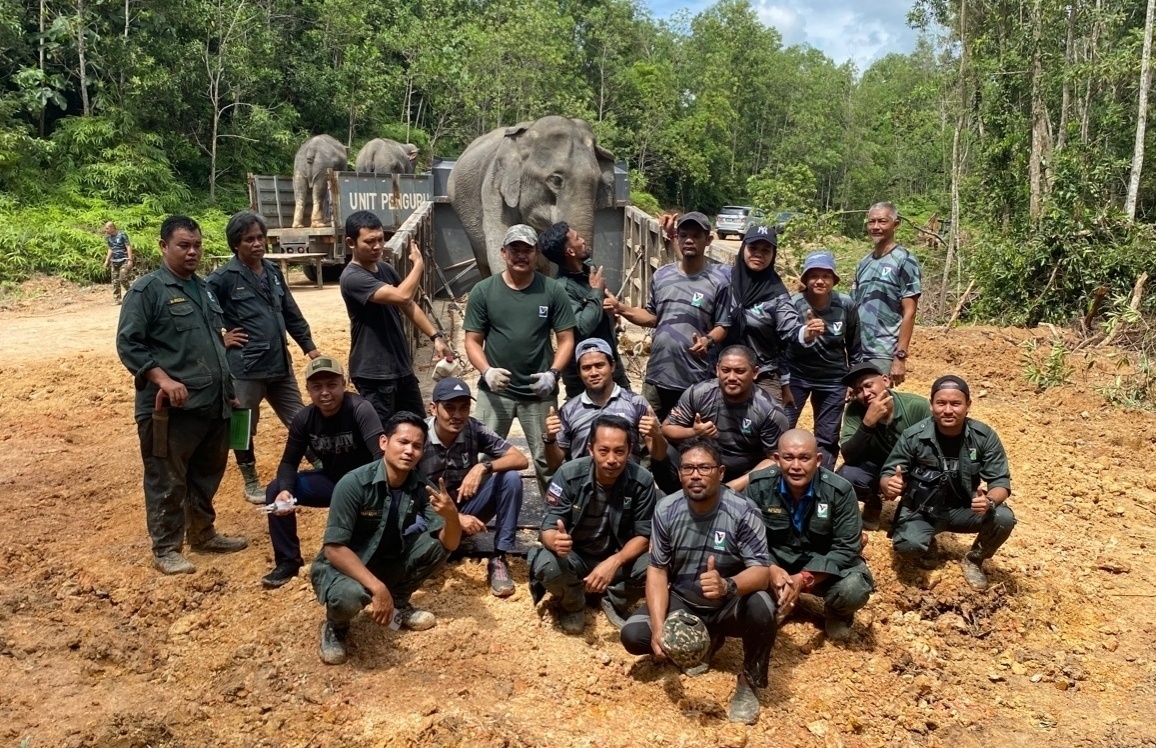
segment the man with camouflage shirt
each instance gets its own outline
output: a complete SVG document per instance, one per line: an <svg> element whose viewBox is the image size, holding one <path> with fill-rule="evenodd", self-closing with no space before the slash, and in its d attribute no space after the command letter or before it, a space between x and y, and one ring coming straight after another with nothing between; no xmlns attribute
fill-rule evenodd
<svg viewBox="0 0 1156 748"><path fill-rule="evenodd" d="M103 266L111 269L114 298L115 304L120 305L122 296L122 289L126 294L129 288L128 273L134 264L133 249L130 239L124 231L119 231L114 223L110 221L105 224L104 228L107 251Z"/></svg>

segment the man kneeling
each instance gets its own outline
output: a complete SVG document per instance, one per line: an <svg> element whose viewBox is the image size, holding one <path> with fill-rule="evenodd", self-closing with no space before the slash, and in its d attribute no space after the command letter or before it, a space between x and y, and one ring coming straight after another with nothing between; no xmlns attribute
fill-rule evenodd
<svg viewBox="0 0 1156 748"><path fill-rule="evenodd" d="M776 634L775 602L766 591L770 580L769 557L764 526L754 505L721 483L724 469L717 444L708 439L693 436L682 443L678 472L683 490L660 501L655 509L649 567L646 582L646 603L627 620L620 637L627 651L637 655L652 654L659 660L669 657L688 672L702 671L727 636L742 638L744 662L729 709L730 721L755 723L760 706L754 689L767 686L769 661ZM703 625L711 638L705 650L700 648Z"/></svg>
<svg viewBox="0 0 1156 748"><path fill-rule="evenodd" d="M456 509L442 479L437 491L422 482L416 471L429 428L418 414L402 411L387 420L380 443L383 459L348 472L338 483L334 491L322 549L312 565L311 578L318 601L326 606L327 617L321 632L321 660L328 664L342 664L347 658L349 622L367 605L371 605L370 617L380 625L398 624L412 630L425 630L435 625L434 614L411 607L409 597L459 545L461 530Z"/></svg>
<svg viewBox="0 0 1156 748"><path fill-rule="evenodd" d="M821 466L822 456L814 436L804 429L794 429L781 436L775 456L777 466L752 473L746 495L761 511L770 553L773 561L771 587L782 615L790 614L800 593L808 593L823 597L825 605L825 627L828 638L841 642L849 639L855 611L866 605L874 585L873 578L862 556L862 523L854 490L850 482Z"/></svg>
<svg viewBox="0 0 1156 748"><path fill-rule="evenodd" d="M561 608L559 622L565 633L578 634L584 630L586 594L603 594L602 607L609 621L620 629L628 608L642 596L649 559L647 552L656 497L654 478L631 459L637 437L632 424L621 416L603 413L591 422L589 456L567 462L554 474L547 492L547 510L541 525L541 548L534 549L529 556L532 598L536 604L548 590L558 600Z"/></svg>

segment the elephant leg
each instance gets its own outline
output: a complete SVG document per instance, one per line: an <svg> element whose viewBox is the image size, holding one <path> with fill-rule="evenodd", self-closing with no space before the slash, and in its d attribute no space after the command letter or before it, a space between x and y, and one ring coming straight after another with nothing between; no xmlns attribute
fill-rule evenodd
<svg viewBox="0 0 1156 748"><path fill-rule="evenodd" d="M301 228L305 227L306 202L309 194L308 184L303 174L295 174L293 180L295 202L292 228Z"/></svg>
<svg viewBox="0 0 1156 748"><path fill-rule="evenodd" d="M330 225L330 221L328 220L326 198L326 180L324 174L314 176L312 187L312 221L311 225L314 227L322 227Z"/></svg>

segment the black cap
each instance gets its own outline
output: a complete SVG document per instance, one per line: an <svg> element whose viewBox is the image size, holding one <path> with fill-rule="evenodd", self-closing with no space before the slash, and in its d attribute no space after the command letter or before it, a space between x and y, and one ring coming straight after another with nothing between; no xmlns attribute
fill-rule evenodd
<svg viewBox="0 0 1156 748"><path fill-rule="evenodd" d="M442 402L464 397L469 397L473 400L469 386L462 379L455 377L448 377L438 381L435 385L433 390L432 397L432 402Z"/></svg>
<svg viewBox="0 0 1156 748"><path fill-rule="evenodd" d="M775 227L756 225L749 228L745 233L742 242L744 244L750 244L759 241L766 241L777 249L779 244L777 231Z"/></svg>
<svg viewBox="0 0 1156 748"><path fill-rule="evenodd" d="M884 376L883 372L870 361L866 361L855 365L842 377L841 382L844 386L851 387L863 376L869 374L877 376Z"/></svg>
<svg viewBox="0 0 1156 748"><path fill-rule="evenodd" d="M970 392L969 387L964 379L956 375L948 374L937 378L933 383L931 389L931 397L933 398L938 391L944 389L956 389L962 392L969 401L970 399Z"/></svg>
<svg viewBox="0 0 1156 748"><path fill-rule="evenodd" d="M700 212L695 211L683 214L678 219L676 223L676 228L681 228L685 223L690 222L695 223L704 229L704 231L710 232L712 228L711 224L708 218Z"/></svg>

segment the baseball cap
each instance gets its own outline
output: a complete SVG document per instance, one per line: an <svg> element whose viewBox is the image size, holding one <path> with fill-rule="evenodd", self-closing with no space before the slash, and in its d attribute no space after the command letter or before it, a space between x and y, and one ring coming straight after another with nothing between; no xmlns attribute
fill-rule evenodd
<svg viewBox="0 0 1156 748"><path fill-rule="evenodd" d="M582 341L576 346L575 353L575 361L578 361L587 353L595 351L605 353L612 361L614 357L613 351L609 343L600 338L592 337Z"/></svg>
<svg viewBox="0 0 1156 748"><path fill-rule="evenodd" d="M506 232L503 239L503 246L508 246L514 243L519 242L532 246L536 246L538 241L538 235L531 226L524 224L517 224L509 228Z"/></svg>
<svg viewBox="0 0 1156 748"><path fill-rule="evenodd" d="M825 250L809 253L805 259L802 272L801 277L805 278L808 271L814 269L821 269L830 271L835 277L835 282L839 283L839 277L836 270L835 259L832 253Z"/></svg>
<svg viewBox="0 0 1156 748"><path fill-rule="evenodd" d="M777 231L774 226L763 226L752 226L745 232L742 243L747 244L757 241L765 241L769 243L777 249L779 244L778 240Z"/></svg>
<svg viewBox="0 0 1156 748"><path fill-rule="evenodd" d="M684 610L677 610L670 613L666 618L660 640L660 646L672 662L689 675L698 675L707 669L711 643L710 635L703 620Z"/></svg>
<svg viewBox="0 0 1156 748"><path fill-rule="evenodd" d="M469 387L462 379L455 377L447 377L437 382L433 388L432 399L433 402L442 402L463 397L469 397L473 399Z"/></svg>
<svg viewBox="0 0 1156 748"><path fill-rule="evenodd" d="M702 227L704 231L710 232L712 228L711 224L708 218L700 212L694 211L683 214L679 217L676 223L676 228L681 228L686 222L693 222Z"/></svg>
<svg viewBox="0 0 1156 748"><path fill-rule="evenodd" d="M868 361L864 361L851 367L847 374L842 377L841 382L844 386L851 387L862 377L867 374L878 376L884 376L877 366Z"/></svg>
<svg viewBox="0 0 1156 748"><path fill-rule="evenodd" d="M344 377L345 373L343 367L337 359L327 356L322 355L308 361L305 367L305 379L307 380L313 376L320 373L329 373Z"/></svg>

